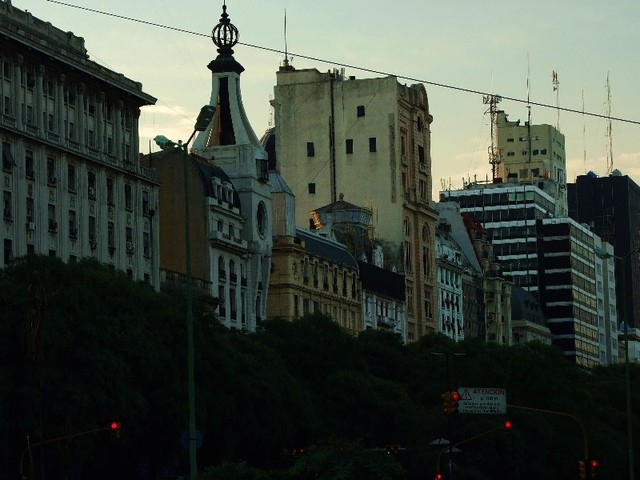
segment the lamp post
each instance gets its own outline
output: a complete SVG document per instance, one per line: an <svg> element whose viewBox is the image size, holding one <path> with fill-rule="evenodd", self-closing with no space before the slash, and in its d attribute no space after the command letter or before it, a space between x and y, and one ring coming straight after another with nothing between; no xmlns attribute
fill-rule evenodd
<svg viewBox="0 0 640 480"><path fill-rule="evenodd" d="M197 119L192 133L188 140L184 143L180 141L176 143L161 135L156 136L154 140L162 150L171 150L177 148L182 149L184 184L185 219L185 250L187 302L187 340L188 388L189 434L189 480L195 480L197 473L196 450L195 389L194 358L194 339L193 328L192 291L191 253L190 230L189 188L188 175L188 146L197 132L206 130L214 115L216 108L210 104L202 107Z"/></svg>
<svg viewBox="0 0 640 480"><path fill-rule="evenodd" d="M628 456L629 480L635 480L632 432L632 416L629 355L628 342L628 327L629 321L628 304L626 287L626 275L624 275L621 287L622 289L624 327L623 331L624 341L625 367L626 410L627 422ZM640 246L637 246L625 255L621 257L613 255L599 248L595 248L594 251L597 256L603 259L613 258L617 260L622 264L625 270L630 267L625 261L633 254L640 252Z"/></svg>

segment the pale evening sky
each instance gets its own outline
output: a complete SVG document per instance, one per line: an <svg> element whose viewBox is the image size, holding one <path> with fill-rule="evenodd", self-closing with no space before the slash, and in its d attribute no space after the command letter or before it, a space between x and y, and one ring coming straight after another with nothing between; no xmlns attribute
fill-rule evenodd
<svg viewBox="0 0 640 480"><path fill-rule="evenodd" d="M432 128L433 196L441 189L441 179L459 189L463 177L490 177L487 150L490 140L489 116L481 95L435 85L439 84L526 100L528 78L532 102L572 109L585 112L607 115L606 79L609 74L612 116L637 122L612 121L613 166L640 183L640 95L638 88L640 61L636 50L640 42L640 3L636 0L542 0L527 3L502 0L461 0L453 1L397 0L393 2L354 0L226 0L227 12L239 32L240 44L235 47L235 57L245 68L241 85L245 109L258 137L268 128L275 75L284 55L248 45L284 50L283 22L286 8L288 48L295 68L316 68L321 71L346 66L346 74L360 78L378 76L355 67L395 74L401 83L416 83L403 77L425 81L433 120ZM46 0L12 0L13 5L82 38L92 60L143 84L143 90L158 99L156 106L144 107L140 120L140 149L147 153L151 139L159 133L176 140L188 138L200 107L209 102L211 74L206 66L218 53L208 36L218 22L223 0L66 0L62 3ZM566 140L568 181L590 170L604 176L607 165L607 120L561 110L559 123ZM532 123L557 125L557 109L532 106ZM505 99L498 107L507 111L511 120L527 120L526 104ZM201 34L184 33L75 8L71 4ZM558 98L552 87L552 73L555 69L560 85ZM307 59L298 55L326 60L331 63Z"/></svg>

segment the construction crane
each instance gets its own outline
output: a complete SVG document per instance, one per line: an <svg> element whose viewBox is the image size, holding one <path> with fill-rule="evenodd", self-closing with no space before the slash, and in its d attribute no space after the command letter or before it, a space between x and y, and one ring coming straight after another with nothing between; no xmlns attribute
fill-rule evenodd
<svg viewBox="0 0 640 480"><path fill-rule="evenodd" d="M500 152L498 147L497 128L497 104L503 100L499 95L487 95L483 97L483 104L488 104L489 106L491 133L491 144L488 150L489 157L489 161L492 171L492 180L495 180L497 171L497 167L501 160Z"/></svg>

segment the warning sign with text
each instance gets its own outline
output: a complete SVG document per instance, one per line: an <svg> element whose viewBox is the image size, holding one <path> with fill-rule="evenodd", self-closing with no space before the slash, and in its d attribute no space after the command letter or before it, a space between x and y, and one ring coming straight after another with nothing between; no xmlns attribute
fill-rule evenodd
<svg viewBox="0 0 640 480"><path fill-rule="evenodd" d="M506 413L506 390L502 388L481 388L459 387L458 391L461 397L459 403L459 413L482 414L502 414Z"/></svg>

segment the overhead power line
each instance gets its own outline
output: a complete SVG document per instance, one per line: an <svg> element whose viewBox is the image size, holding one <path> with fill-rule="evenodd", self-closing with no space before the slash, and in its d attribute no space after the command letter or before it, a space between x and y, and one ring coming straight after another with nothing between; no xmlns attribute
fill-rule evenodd
<svg viewBox="0 0 640 480"><path fill-rule="evenodd" d="M496 95L492 93L418 78L341 62L333 60L329 60L293 52L286 52L287 55L332 65L338 65L352 69L378 75L389 76L446 89L483 96ZM131 17L72 4L56 0L46 0L47 2L116 18L196 36L209 37L210 35L192 31L164 24L157 23ZM632 124L640 125L640 120L636 120L591 112L578 109L565 107L513 97L499 95L504 100L546 108L598 118ZM278 49L249 43L237 42L247 47L285 55L285 51Z"/></svg>

